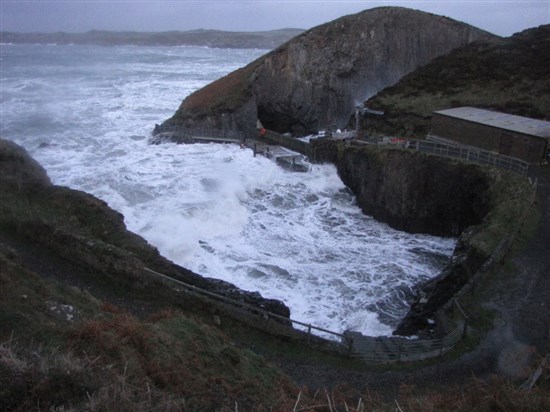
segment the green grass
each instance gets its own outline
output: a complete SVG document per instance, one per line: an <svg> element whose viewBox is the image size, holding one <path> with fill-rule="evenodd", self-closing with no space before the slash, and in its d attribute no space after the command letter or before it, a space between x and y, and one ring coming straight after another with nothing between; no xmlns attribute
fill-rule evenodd
<svg viewBox="0 0 550 412"><path fill-rule="evenodd" d="M491 210L482 223L472 239L472 245L482 252L487 256L491 255L501 240L515 235L531 208L532 192L532 188L527 179L512 173L502 172L494 173L494 180L489 189L489 193L492 200Z"/></svg>

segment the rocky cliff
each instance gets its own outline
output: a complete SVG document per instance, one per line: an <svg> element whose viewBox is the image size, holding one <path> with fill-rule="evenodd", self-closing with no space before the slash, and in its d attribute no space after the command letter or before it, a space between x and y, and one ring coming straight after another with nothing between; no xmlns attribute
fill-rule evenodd
<svg viewBox="0 0 550 412"><path fill-rule="evenodd" d="M381 149L371 145L350 145L346 147L334 141L317 139L312 142L315 161L329 161L335 164L342 180L355 194L359 205L365 213L397 229L413 233L427 233L440 236L459 236L467 227L480 223L488 212L490 207L489 187L492 177L483 167L475 164L452 161L448 159L396 148Z"/></svg>
<svg viewBox="0 0 550 412"><path fill-rule="evenodd" d="M478 42L459 48L444 56L437 58L406 76L394 85L383 90L365 102L364 106L384 112L384 116L366 116L361 127L371 134L410 136L410 135L423 136L429 131L432 112L459 106L475 106L517 115L546 120L550 120L550 29L550 25L546 25L526 30L496 42Z"/></svg>
<svg viewBox="0 0 550 412"><path fill-rule="evenodd" d="M428 319L434 319L434 313L467 283L494 251L500 241L510 235L529 206L530 189L525 179L506 172L477 165L397 148L382 148L370 145L347 143L326 139L316 139L311 142L314 161L334 163L342 180L356 194L358 204L364 212L400 230L458 237L458 241L450 261L438 276L418 287L416 299L412 303L411 310L395 333L406 335L415 334L429 327Z"/></svg>
<svg viewBox="0 0 550 412"><path fill-rule="evenodd" d="M414 69L455 48L477 40L494 40L496 36L448 18L405 8L382 7L347 16L309 30L248 65L188 96L172 118L156 129L157 134L172 127L230 127L253 133L258 117L267 128L282 132L291 131L298 134L316 131L326 127L344 127L356 105L383 88L392 84Z"/></svg>

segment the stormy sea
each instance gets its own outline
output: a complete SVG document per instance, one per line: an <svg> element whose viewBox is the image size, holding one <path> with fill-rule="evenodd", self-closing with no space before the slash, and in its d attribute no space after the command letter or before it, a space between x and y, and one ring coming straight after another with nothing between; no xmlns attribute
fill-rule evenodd
<svg viewBox="0 0 550 412"><path fill-rule="evenodd" d="M149 139L154 126L172 115L183 98L199 88L261 56L266 50L219 49L195 47L17 45L1 44L1 137L12 140L26 148L46 169L53 182L95 195L123 214L128 228L143 237L169 259L204 276L226 280L245 290L258 291L265 297L282 300L290 307L292 318L337 332L352 329L371 335L388 335L408 310L407 300L414 285L437 274L451 255L457 239L409 234L395 230L363 214L331 165L312 165L308 173L295 173L284 170L271 160L231 144L151 145Z"/></svg>

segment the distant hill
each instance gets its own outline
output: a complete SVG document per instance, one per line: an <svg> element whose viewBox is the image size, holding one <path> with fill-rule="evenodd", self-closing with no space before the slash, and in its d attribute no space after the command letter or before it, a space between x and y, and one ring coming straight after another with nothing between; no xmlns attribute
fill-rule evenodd
<svg viewBox="0 0 550 412"><path fill-rule="evenodd" d="M432 111L462 106L473 106L550 121L550 25L544 25L537 28L532 28L495 42L476 42L452 51L447 55L438 58L406 76L393 86L384 89L364 103L366 108L384 111L384 116L369 116L363 127L370 133L422 136L429 132Z"/></svg>
<svg viewBox="0 0 550 412"><path fill-rule="evenodd" d="M26 33L0 32L0 39L1 43L25 44L83 44L108 46L121 45L176 46L180 45L213 47L222 48L249 48L272 49L305 31L301 29L286 28L278 30L253 32L233 32L213 30L172 31L162 32L135 32L91 31L84 33L66 33L62 32L52 33Z"/></svg>

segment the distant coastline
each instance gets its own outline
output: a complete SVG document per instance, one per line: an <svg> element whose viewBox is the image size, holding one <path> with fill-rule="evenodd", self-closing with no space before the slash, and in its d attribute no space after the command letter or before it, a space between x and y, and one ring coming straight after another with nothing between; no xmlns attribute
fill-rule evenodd
<svg viewBox="0 0 550 412"><path fill-rule="evenodd" d="M84 33L67 33L63 32L49 33L30 33L0 32L0 44L18 44L95 45L108 46L129 45L152 46L202 46L218 48L247 48L270 49L275 48L305 31L301 29L288 28L279 30L252 32L236 32L212 30L175 31L159 32L130 32L98 31L94 30Z"/></svg>

